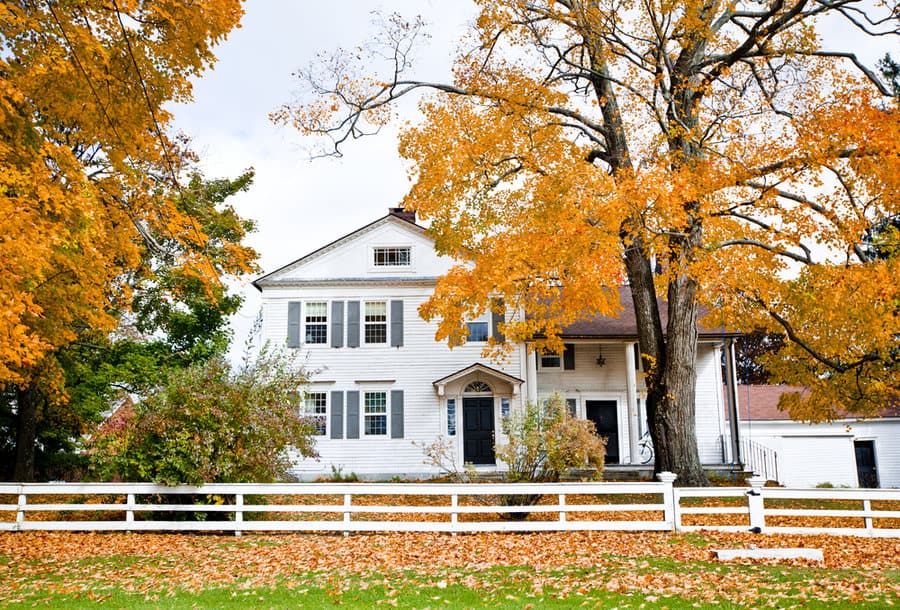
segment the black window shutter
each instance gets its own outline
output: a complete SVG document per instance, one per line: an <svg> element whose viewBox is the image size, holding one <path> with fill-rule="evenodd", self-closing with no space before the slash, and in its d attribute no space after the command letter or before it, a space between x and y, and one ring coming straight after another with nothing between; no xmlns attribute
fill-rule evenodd
<svg viewBox="0 0 900 610"><path fill-rule="evenodd" d="M359 439L359 425L360 421L359 412L359 405L360 391L347 391L347 439Z"/></svg>
<svg viewBox="0 0 900 610"><path fill-rule="evenodd" d="M339 439L343 438L343 392L339 391L331 391L331 415L330 419L331 429L330 437L333 439Z"/></svg>
<svg viewBox="0 0 900 610"><path fill-rule="evenodd" d="M564 370L575 370L575 344L564 344L563 361L563 366Z"/></svg>
<svg viewBox="0 0 900 610"><path fill-rule="evenodd" d="M505 338L499 329L499 325L505 321L505 307L503 299L496 299L494 306L500 311L495 311L492 307L491 314L491 334L495 341L504 342Z"/></svg>
<svg viewBox="0 0 900 610"><path fill-rule="evenodd" d="M331 347L338 348L343 347L344 321L344 301L333 301L332 304L331 339Z"/></svg>
<svg viewBox="0 0 900 610"><path fill-rule="evenodd" d="M295 348L300 346L301 306L301 302L292 301L288 303L288 325L287 346L290 348Z"/></svg>
<svg viewBox="0 0 900 610"><path fill-rule="evenodd" d="M391 340L391 346L397 347L402 346L404 341L403 332L404 328L403 311L403 300L393 300L391 303Z"/></svg>
<svg viewBox="0 0 900 610"><path fill-rule="evenodd" d="M403 390L391 390L391 438L404 438L404 394Z"/></svg>
<svg viewBox="0 0 900 610"><path fill-rule="evenodd" d="M359 347L360 343L360 301L347 301L347 347Z"/></svg>

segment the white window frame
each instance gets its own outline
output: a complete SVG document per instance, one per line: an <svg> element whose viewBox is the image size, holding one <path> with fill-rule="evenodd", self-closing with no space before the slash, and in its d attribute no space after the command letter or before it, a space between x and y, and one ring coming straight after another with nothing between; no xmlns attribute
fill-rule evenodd
<svg viewBox="0 0 900 610"><path fill-rule="evenodd" d="M562 353L557 354L553 354L547 353L548 354L538 353L537 356L537 360L538 370L543 370L554 371L563 370L563 357ZM558 364L554 366L545 365L543 359L545 357L550 358L554 357L557 358Z"/></svg>
<svg viewBox="0 0 900 610"><path fill-rule="evenodd" d="M458 436L459 428L459 407L457 399L458 398L453 397L446 399L446 416L445 420L446 432L448 437L454 437ZM461 399L459 399L459 403L461 404Z"/></svg>
<svg viewBox="0 0 900 610"><path fill-rule="evenodd" d="M390 312L389 301L386 299L375 299L362 301L361 324L361 344L368 346L382 346L390 344ZM384 306L384 322L369 322L366 320L367 316L366 311L368 305L379 303ZM385 328L384 341L373 342L367 341L367 330L370 325L373 326L377 324L383 324Z"/></svg>
<svg viewBox="0 0 900 610"><path fill-rule="evenodd" d="M330 337L330 332L329 325L330 320L329 309L330 304L328 300L311 300L303 302L301 335L303 344L312 346L329 345ZM317 322L314 324L323 324L325 327L325 341L312 343L307 341L308 315L307 313L309 304L323 304L325 312L324 318L325 322Z"/></svg>
<svg viewBox="0 0 900 610"><path fill-rule="evenodd" d="M318 427L316 427L315 437L327 437L329 430L330 403L329 392L317 390L309 390L305 392L302 407L302 411L305 416L313 419L322 418L324 421L324 429L320 434L318 431ZM311 410L310 400L314 394L324 396L324 413L315 413L314 408L322 405L313 405L313 410Z"/></svg>
<svg viewBox="0 0 900 610"><path fill-rule="evenodd" d="M477 324L484 323L486 331L484 340L478 340L470 339L471 333L470 328L466 340L467 343L487 343L491 336L491 331L490 316L488 312L485 313L474 319L465 321L468 329L470 324Z"/></svg>
<svg viewBox="0 0 900 610"><path fill-rule="evenodd" d="M416 263L416 250L415 246L411 244L386 243L370 245L367 249L367 267L370 272L379 273L407 273L415 271ZM377 265L375 259L377 250L409 250L409 264L401 265L394 264Z"/></svg>
<svg viewBox="0 0 900 610"><path fill-rule="evenodd" d="M378 389L362 390L362 403L360 411L360 436L364 438L390 438L390 420L391 406L390 402L391 398L390 391ZM384 397L384 412L368 412L367 397L373 394L382 394ZM371 433L367 432L366 417L384 417L385 425L383 434L379 433Z"/></svg>

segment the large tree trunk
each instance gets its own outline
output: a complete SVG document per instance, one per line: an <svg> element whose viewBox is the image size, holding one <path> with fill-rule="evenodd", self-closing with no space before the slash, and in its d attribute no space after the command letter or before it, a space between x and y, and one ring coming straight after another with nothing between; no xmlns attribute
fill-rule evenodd
<svg viewBox="0 0 900 610"><path fill-rule="evenodd" d="M666 365L662 373L665 394L660 396L660 402L656 410L657 416L651 426L656 449L655 471L670 471L679 474L678 484L686 486L699 486L708 485L708 481L700 462L696 434L695 386L696 382L697 326L696 283L693 279L682 276L669 283L668 298L668 310L669 316L666 337Z"/></svg>
<svg viewBox="0 0 900 610"><path fill-rule="evenodd" d="M654 473L669 471L678 475L677 484L684 486L708 486L708 480L700 463L696 437L695 402L697 329L696 282L682 275L670 283L668 293L668 324L664 336L650 262L640 250L640 244L633 244L624 254L636 319L638 336L647 390L646 403L648 423L655 450Z"/></svg>
<svg viewBox="0 0 900 610"><path fill-rule="evenodd" d="M37 425L38 397L37 391L31 385L24 388L19 387L16 392L17 410L17 427L16 450L13 479L18 482L30 482L34 480L35 472L36 431Z"/></svg>

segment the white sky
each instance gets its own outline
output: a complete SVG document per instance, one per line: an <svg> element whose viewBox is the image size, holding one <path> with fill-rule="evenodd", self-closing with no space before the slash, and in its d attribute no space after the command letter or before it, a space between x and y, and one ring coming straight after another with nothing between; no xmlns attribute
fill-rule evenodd
<svg viewBox="0 0 900 610"><path fill-rule="evenodd" d="M247 0L242 25L216 51L219 63L195 83L193 104L174 107L176 128L190 136L201 159L201 167L208 178L234 177L249 166L257 170L251 190L231 200L240 215L257 221L257 232L247 240L260 254L259 265L267 273L385 214L388 207L396 206L409 188L405 169L397 154L395 133L385 130L377 136L355 141L344 148L344 158L309 161L305 140L291 128L273 126L267 114L290 100L299 85L292 73L311 62L317 53L361 45L373 31L371 11L396 12L408 18L421 14L429 24L430 39L417 50L416 72L434 81L447 79L455 43L475 11L469 0L336 0L331 2ZM238 355L260 306L259 292L249 284L251 277L239 288L245 297L244 308L231 320L235 332L232 355ZM871 66L885 51L869 43L849 44L847 31L822 27L826 48L852 48Z"/></svg>
<svg viewBox="0 0 900 610"><path fill-rule="evenodd" d="M266 0L248 0L241 26L217 50L218 64L194 84L194 103L174 108L176 127L191 137L206 177L233 177L250 166L257 171L252 189L231 200L238 213L257 222L257 232L247 240L260 254L259 265L267 273L384 215L389 207L397 206L409 187L405 168L397 154L395 132L384 130L379 135L350 143L341 159L318 159L310 162L305 140L291 128L274 126L267 114L291 99L299 84L291 74L312 61L317 53L362 44L373 30L371 11L397 12L406 17L421 15L429 22L431 38L418 51L417 71L437 78L449 74L452 47L475 12L467 0L338 0L334 2L290 2ZM249 284L251 277L240 288L246 303L231 322L235 331L232 354L238 356L260 305L259 292Z"/></svg>

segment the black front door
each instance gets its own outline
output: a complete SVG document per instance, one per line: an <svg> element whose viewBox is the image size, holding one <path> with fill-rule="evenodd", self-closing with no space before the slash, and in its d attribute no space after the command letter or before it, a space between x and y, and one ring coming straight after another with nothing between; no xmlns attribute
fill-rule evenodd
<svg viewBox="0 0 900 610"><path fill-rule="evenodd" d="M464 462L475 464L495 464L494 447L494 402L493 397L488 396L484 397L463 397L464 449Z"/></svg>
<svg viewBox="0 0 900 610"><path fill-rule="evenodd" d="M867 441L854 441L859 485L866 488L875 488L879 487L875 458L874 441L869 440Z"/></svg>
<svg viewBox="0 0 900 610"><path fill-rule="evenodd" d="M619 449L619 441L617 415L618 403L614 400L587 400L585 403L587 419L594 422L597 435L607 438L605 463L616 464L620 462Z"/></svg>

